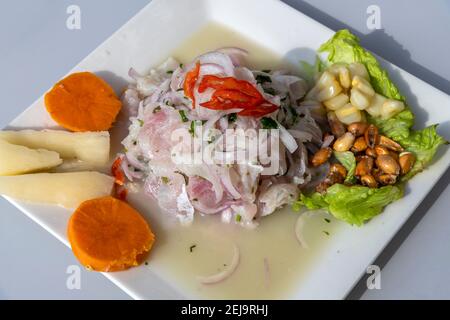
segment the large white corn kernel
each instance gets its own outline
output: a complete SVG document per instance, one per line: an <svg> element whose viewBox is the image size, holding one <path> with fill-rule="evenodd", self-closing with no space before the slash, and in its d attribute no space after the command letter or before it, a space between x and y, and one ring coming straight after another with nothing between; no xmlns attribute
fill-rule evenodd
<svg viewBox="0 0 450 320"><path fill-rule="evenodd" d="M328 71L335 75L337 77L339 74L341 69L347 67L347 65L343 63L335 63L331 65L327 70Z"/></svg>
<svg viewBox="0 0 450 320"><path fill-rule="evenodd" d="M320 88L325 88L331 86L335 80L335 76L330 72L326 71L325 70L319 78L316 85Z"/></svg>
<svg viewBox="0 0 450 320"><path fill-rule="evenodd" d="M342 107L348 103L349 101L349 96L343 93L340 93L340 94L330 99L325 101L324 104L328 109L332 110L336 110Z"/></svg>
<svg viewBox="0 0 450 320"><path fill-rule="evenodd" d="M373 98L369 107L365 109L371 116L377 117L381 115L382 107L384 103L387 99L383 96L379 94L375 94Z"/></svg>
<svg viewBox="0 0 450 320"><path fill-rule="evenodd" d="M349 70L347 70L349 69L345 67L340 71L339 76L339 80L340 82L342 87L347 89L350 88L351 84L351 75Z"/></svg>
<svg viewBox="0 0 450 320"><path fill-rule="evenodd" d="M375 92L371 85L367 80L360 76L357 75L353 77L352 84L353 87L356 88L362 92L366 95L370 97L372 97L375 93Z"/></svg>
<svg viewBox="0 0 450 320"><path fill-rule="evenodd" d="M369 75L366 68L363 64L359 63L350 63L348 67L350 71L351 75L352 78L357 75L367 80L369 80Z"/></svg>
<svg viewBox="0 0 450 320"><path fill-rule="evenodd" d="M346 89L350 88L351 84L351 74L349 70L345 64L341 63L336 63L331 66L328 70L329 71L335 75L338 79L342 87Z"/></svg>
<svg viewBox="0 0 450 320"><path fill-rule="evenodd" d="M346 105L339 109L335 111L335 113L339 120L343 123L347 125L348 125L354 122L360 122L362 119L361 111L357 108L351 104L346 104Z"/></svg>
<svg viewBox="0 0 450 320"><path fill-rule="evenodd" d="M323 101L328 100L336 96L340 93L342 92L342 88L337 80L334 80L331 85L320 90L317 95L316 97L318 101L322 102Z"/></svg>
<svg viewBox="0 0 450 320"><path fill-rule="evenodd" d="M396 100L391 99L387 99L383 104L381 108L381 115L382 119L387 119L404 110L405 106L403 102Z"/></svg>
<svg viewBox="0 0 450 320"><path fill-rule="evenodd" d="M368 98L366 95L356 88L352 88L351 91L350 101L352 105L353 105L359 109L362 110L366 109L370 104L369 96Z"/></svg>

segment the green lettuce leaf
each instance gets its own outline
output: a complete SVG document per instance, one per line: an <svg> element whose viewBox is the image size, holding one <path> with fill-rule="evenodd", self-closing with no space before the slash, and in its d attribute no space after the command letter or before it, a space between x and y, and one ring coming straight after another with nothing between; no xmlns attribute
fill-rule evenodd
<svg viewBox="0 0 450 320"><path fill-rule="evenodd" d="M436 132L437 125L433 125L419 131L412 131L408 138L400 140L400 142L405 149L415 154L416 158L416 162L410 172L401 179L406 181L417 173L422 171L428 162L430 162L437 151L438 147L444 144L448 144L448 142Z"/></svg>
<svg viewBox="0 0 450 320"><path fill-rule="evenodd" d="M328 41L320 47L319 52L328 52L327 60L331 63L346 63L359 62L364 64L370 76L370 82L377 93L389 98L399 100L405 102L405 97L401 95L399 90L391 80L388 73L380 65L375 57L368 51L361 46L359 38L345 29L339 31ZM404 138L408 137L410 130L414 123L414 115L407 107L404 111L387 120L383 120L368 116L369 121L377 125L381 132L394 140L399 137Z"/></svg>
<svg viewBox="0 0 450 320"><path fill-rule="evenodd" d="M374 123L379 129L381 133L396 141L402 145L406 150L414 153L417 159L416 163L410 173L402 178L405 180L410 178L417 173L423 170L426 164L431 161L439 146L447 142L436 133L436 126L431 126L419 131L411 130L414 123L414 115L407 106L406 109L389 119L384 119L368 116L369 122ZM376 92L386 97L403 101L406 105L405 97L401 95L399 90L391 80L388 73L382 69L375 56L361 46L358 38L347 30L340 30L332 38L320 47L319 52L323 52L328 53L328 58L329 63L346 63L359 62L365 65L370 76L371 83Z"/></svg>
<svg viewBox="0 0 450 320"><path fill-rule="evenodd" d="M300 199L293 206L294 210L298 210L303 206L312 209L325 209L337 218L351 224L359 226L380 213L386 205L402 197L403 193L402 185L389 186L373 189L358 185L348 186L340 184L335 184L328 188L325 194L315 193L308 195L301 195ZM436 131L437 124L419 131L411 130L414 123L414 115L407 106L404 111L387 120L368 116L369 122L373 123L380 129L381 133L400 143L406 150L415 154L416 158L415 164L410 172L402 178L403 182L422 170L432 159L440 145L447 143ZM347 30L340 30L318 50L327 53L328 64L360 62L365 65L370 76L371 83L376 92L388 98L400 100L406 103L405 98L401 95L399 90L391 80L387 72L383 70L374 56L360 45L358 38ZM336 158L348 169L347 181L354 175L355 160L347 153L335 153Z"/></svg>
<svg viewBox="0 0 450 320"><path fill-rule="evenodd" d="M347 183L354 183L356 179L354 175L356 167L356 161L355 157L353 153L349 151L343 152L336 152L335 150L334 155L339 162L345 167L347 171L347 175L345 181Z"/></svg>
<svg viewBox="0 0 450 320"><path fill-rule="evenodd" d="M390 203L402 197L403 191L400 186L386 186L379 188L370 188L362 186L347 186L340 184L335 184L327 189L325 194L314 193L308 196L302 194L300 199L294 205L294 210L299 210L303 205L309 209L325 209L336 218L344 221L350 224L360 226L367 221L381 213L384 207Z"/></svg>
<svg viewBox="0 0 450 320"><path fill-rule="evenodd" d="M380 132L392 139L399 142L403 139L407 139L409 137L411 129L414 123L414 115L409 109L405 109L393 117L388 119L383 120L383 119L371 116L367 114L369 122L375 124L379 128Z"/></svg>
<svg viewBox="0 0 450 320"><path fill-rule="evenodd" d="M365 65L370 76L371 83L376 92L390 98L398 100L405 101L405 98L401 95L399 90L390 79L387 71L383 70L374 56L360 45L360 41L358 37L353 35L349 30L345 29L339 31L329 40L319 48L319 52L328 52L328 61L331 63L348 63L359 62Z"/></svg>

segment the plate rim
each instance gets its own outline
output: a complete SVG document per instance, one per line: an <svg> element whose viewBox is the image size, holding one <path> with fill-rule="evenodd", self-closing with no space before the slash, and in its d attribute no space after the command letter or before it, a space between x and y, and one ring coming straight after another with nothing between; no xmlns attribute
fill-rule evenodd
<svg viewBox="0 0 450 320"><path fill-rule="evenodd" d="M153 0L139 10L136 14L104 40L104 41L94 48L91 52L72 68L65 75L69 74L78 69L98 51L104 47L119 34L125 30L149 10L161 3L164 3L164 0ZM395 232L392 232L389 237L385 237L384 245L380 250L375 253L372 262L376 260L383 252L387 246L391 243L393 239L416 211L417 209L429 195L432 190L441 179L439 177L426 192L419 202L414 207L395 228ZM42 227L60 241L70 248L68 241L60 236L53 230L30 211L26 208L22 206L21 202L8 197L2 196L9 202L19 210L27 215L32 220ZM272 2L272 5L276 5L281 6L302 18L312 22L332 35L335 31L297 9L279 0L263 0L266 2ZM421 79L378 55L374 54L379 61L385 64L388 64L390 68L400 71L422 84L432 88L436 93L448 98L448 94ZM113 277L114 273L110 274L106 273L100 273L102 274L132 298L136 300L145 299L117 279ZM15 117L6 127L26 113L36 104L42 99L45 93L39 97L24 110ZM341 299L345 299L354 288L364 274L364 269L345 293L341 294ZM212 0L195 0L205 5L211 5L215 2ZM450 163L447 163L445 171L450 167ZM260 0L259 4L264 2Z"/></svg>

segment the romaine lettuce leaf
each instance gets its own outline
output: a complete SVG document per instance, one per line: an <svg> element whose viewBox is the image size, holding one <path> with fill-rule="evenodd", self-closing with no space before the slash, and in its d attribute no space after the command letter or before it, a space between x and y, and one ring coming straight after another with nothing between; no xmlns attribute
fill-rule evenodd
<svg viewBox="0 0 450 320"><path fill-rule="evenodd" d="M415 131L411 129L414 124L414 115L407 106L406 109L389 119L384 119L368 116L369 122L374 123L379 129L381 133L398 142L408 151L412 152L416 155L417 161L410 173L401 180L407 180L417 173L423 170L426 164L431 161L439 146L447 142L436 133L436 126L431 126L419 131ZM363 63L366 67L370 76L371 83L376 92L386 97L403 101L406 105L405 97L401 95L399 90L391 80L387 72L381 68L376 58L368 51L361 46L358 38L347 30L340 30L332 38L320 47L319 52L324 52L328 53L328 58L329 63L347 63L358 62Z"/></svg>
<svg viewBox="0 0 450 320"><path fill-rule="evenodd" d="M310 209L325 209L336 218L344 221L350 224L360 226L368 220L381 213L384 207L390 203L402 197L403 191L400 186L386 186L379 188L370 188L363 186L347 186L340 184L335 184L328 188L326 194L314 193L308 196L302 194L300 199L294 205L294 210L299 210L303 205Z"/></svg>
<svg viewBox="0 0 450 320"><path fill-rule="evenodd" d="M377 60L372 54L361 46L359 38L346 29L339 31L329 40L319 48L318 52L327 52L328 54L327 60L332 63L346 63L359 62L365 65L370 76L371 83L376 92L390 98L398 100L405 101L405 98L401 95L399 90L390 79L388 73L382 69Z"/></svg>
<svg viewBox="0 0 450 320"><path fill-rule="evenodd" d="M345 181L347 183L354 183L355 181L355 177L354 175L356 167L356 161L355 157L353 153L349 151L343 152L336 152L335 150L334 155L339 162L347 169L347 175Z"/></svg>
<svg viewBox="0 0 450 320"><path fill-rule="evenodd" d="M433 125L419 131L412 131L408 138L400 140L400 142L405 149L415 154L416 158L416 162L410 172L401 179L406 181L417 173L423 170L427 163L431 161L437 150L439 146L448 143L444 138L437 134L436 129L437 125Z"/></svg>
<svg viewBox="0 0 450 320"><path fill-rule="evenodd" d="M409 109L405 109L393 117L388 119L382 119L377 117L373 117L367 114L369 122L375 124L379 128L380 132L392 139L399 142L403 139L407 139L409 137L411 129L414 123L414 115Z"/></svg>
<svg viewBox="0 0 450 320"><path fill-rule="evenodd" d="M325 194L315 193L308 195L302 194L300 199L293 206L294 210L298 210L303 206L312 209L326 209L338 219L345 221L351 224L360 226L366 221L379 214L386 205L402 197L403 193L402 184L372 189L361 185L348 186L340 184L335 184L328 188ZM387 120L368 116L368 120L379 128L381 133L400 143L406 150L414 153L416 157L416 163L408 174L401 178L403 182L423 170L427 163L431 161L439 146L448 142L436 133L437 124L418 131L413 130L414 116L408 106L404 111ZM399 90L389 77L388 73L382 69L375 57L361 46L358 38L347 30L340 30L332 38L320 47L319 52L328 53L328 64L360 62L365 65L370 76L371 83L376 92L386 97L406 102ZM335 153L336 158L348 169L347 182L353 178L355 161L348 153Z"/></svg>

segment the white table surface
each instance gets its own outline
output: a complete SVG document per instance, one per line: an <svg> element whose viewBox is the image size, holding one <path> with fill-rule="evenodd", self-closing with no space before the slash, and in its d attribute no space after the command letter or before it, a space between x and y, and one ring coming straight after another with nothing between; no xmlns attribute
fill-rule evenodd
<svg viewBox="0 0 450 320"><path fill-rule="evenodd" d="M148 0L9 0L2 2L0 13L0 71L3 75L0 79L0 125L4 126L28 106L62 76L149 2ZM290 5L335 30L347 27L360 35L365 46L390 61L450 95L450 41L450 1L393 0L321 0L317 1L285 0ZM68 290L66 286L68 266L77 264L70 250L1 197L0 202L0 299L130 299L127 295L100 274L81 271L81 290ZM450 278L447 273L450 268L450 215L448 207L450 203L449 170L404 227L375 262L382 267L380 290L366 290L364 278L348 296L353 299L367 299L450 298ZM66 25L66 9L71 3L81 7L82 30L67 30ZM372 4L378 5L381 10L381 30L368 30L366 8Z"/></svg>

